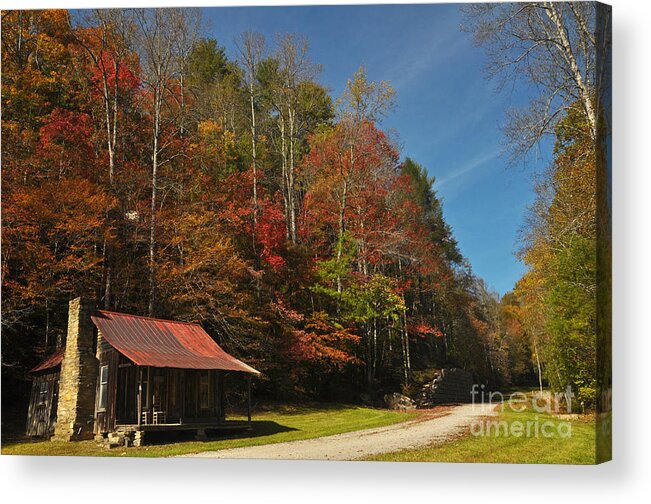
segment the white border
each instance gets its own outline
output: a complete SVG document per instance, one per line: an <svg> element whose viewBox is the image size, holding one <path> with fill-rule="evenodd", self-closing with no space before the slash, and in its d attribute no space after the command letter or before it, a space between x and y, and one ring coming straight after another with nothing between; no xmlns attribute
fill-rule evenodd
<svg viewBox="0 0 651 504"><path fill-rule="evenodd" d="M649 160L650 76L648 51L651 47L648 3L641 0L613 0L614 12L614 162L613 196L614 206L614 391L614 462L596 467L491 465L477 464L410 464L388 463L193 460L18 457L0 456L0 490L8 502L137 502L141 503L248 502L269 503L370 502L466 502L523 501L529 503L570 502L638 502L651 495L649 426L651 397L647 388L651 355L649 319L651 183ZM83 1L3 0L2 9L56 7L134 6L127 1L89 0ZM166 6L269 5L265 2L139 0L138 6ZM292 5L309 3L285 1L274 5ZM409 3L405 2L371 2L360 0L354 3ZM335 4L350 2L325 1L312 3Z"/></svg>

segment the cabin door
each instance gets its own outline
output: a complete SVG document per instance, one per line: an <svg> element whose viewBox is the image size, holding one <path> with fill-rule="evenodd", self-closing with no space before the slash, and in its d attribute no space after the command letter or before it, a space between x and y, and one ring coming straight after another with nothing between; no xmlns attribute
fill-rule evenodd
<svg viewBox="0 0 651 504"><path fill-rule="evenodd" d="M166 382L167 374L164 369L158 369L154 368L152 371L151 398L153 411L167 411L167 397Z"/></svg>
<svg viewBox="0 0 651 504"><path fill-rule="evenodd" d="M176 369L169 369L167 376L167 414L168 422L173 423L179 423L181 419L182 411L181 372L183 371Z"/></svg>
<svg viewBox="0 0 651 504"><path fill-rule="evenodd" d="M116 402L116 422L119 424L137 424L137 367L129 363L121 363L118 368L117 379Z"/></svg>

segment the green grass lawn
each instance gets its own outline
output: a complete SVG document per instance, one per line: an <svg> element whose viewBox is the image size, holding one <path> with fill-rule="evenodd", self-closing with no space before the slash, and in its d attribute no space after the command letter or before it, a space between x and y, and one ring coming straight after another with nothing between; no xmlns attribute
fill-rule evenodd
<svg viewBox="0 0 651 504"><path fill-rule="evenodd" d="M423 462L465 462L510 463L573 464L593 464L595 460L595 429L594 416L586 415L574 420L561 419L547 414L538 413L530 409L520 412L514 412L507 407L500 415L489 420L505 420L510 427L515 422L521 422L525 429L520 437L513 436L511 431L504 437L504 429L500 430L500 435L496 437L494 428L490 431L490 435L472 435L469 431L459 439L442 445L385 454L374 457L369 460ZM544 437L540 434L535 436L535 420L540 426L546 421L555 422L554 437ZM570 436L561 438L558 429L558 423L568 421L571 426ZM530 436L525 435L527 422L531 422ZM564 437L568 432L564 426L561 432ZM480 428L474 432L481 433Z"/></svg>
<svg viewBox="0 0 651 504"><path fill-rule="evenodd" d="M109 449L99 446L95 441L87 441L66 443L45 441L2 442L2 455L59 455L82 456L129 456L152 457L170 456L241 447L300 440L389 425L414 418L419 413L408 413L346 405L319 405L296 407L287 406L276 408L272 411L254 415L252 432L247 432L234 436L206 441L189 441L139 447Z"/></svg>

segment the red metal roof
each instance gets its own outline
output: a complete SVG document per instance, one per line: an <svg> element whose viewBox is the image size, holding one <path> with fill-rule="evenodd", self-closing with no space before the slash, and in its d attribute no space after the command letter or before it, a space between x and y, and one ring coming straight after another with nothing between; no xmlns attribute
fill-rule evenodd
<svg viewBox="0 0 651 504"><path fill-rule="evenodd" d="M259 374L258 371L225 352L198 324L172 321L100 310L91 316L94 323L109 344L136 364L146 366L191 369L213 369L237 371Z"/></svg>
<svg viewBox="0 0 651 504"><path fill-rule="evenodd" d="M34 373L56 367L61 364L65 352L65 348L61 348L47 358L31 370L30 373Z"/></svg>

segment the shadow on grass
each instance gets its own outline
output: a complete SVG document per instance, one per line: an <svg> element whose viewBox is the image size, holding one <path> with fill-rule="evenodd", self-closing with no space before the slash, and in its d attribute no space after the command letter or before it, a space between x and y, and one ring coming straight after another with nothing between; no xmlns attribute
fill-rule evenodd
<svg viewBox="0 0 651 504"><path fill-rule="evenodd" d="M36 444L44 442L49 440L48 438L36 437L28 437L23 434L21 435L17 434L13 435L9 435L3 434L1 440L2 449L17 445Z"/></svg>
<svg viewBox="0 0 651 504"><path fill-rule="evenodd" d="M274 421L264 420L253 420L249 429L244 425L239 430L209 429L206 430L207 439L201 441L210 442L226 440L249 439L259 437L268 436L284 432L297 431L298 429L282 425ZM146 437L146 445L150 446L171 444L188 441L196 441L194 431L179 431L177 432L147 432Z"/></svg>
<svg viewBox="0 0 651 504"><path fill-rule="evenodd" d="M274 421L264 420L252 421L251 430L243 425L241 430L208 429L206 432L208 438L202 441L209 442L226 440L249 439L277 434L285 432L298 431L299 429L282 425ZM173 444L181 442L196 441L194 431L169 431L165 432L146 432L146 446L159 446ZM33 444L41 443L49 440L46 438L33 438L22 435L11 435L2 437L2 445L4 449L14 445Z"/></svg>

